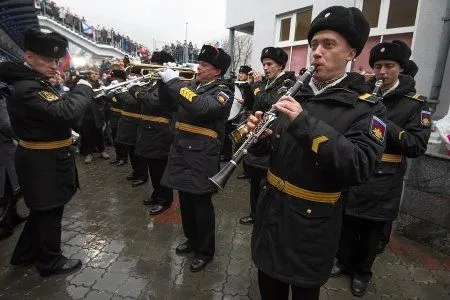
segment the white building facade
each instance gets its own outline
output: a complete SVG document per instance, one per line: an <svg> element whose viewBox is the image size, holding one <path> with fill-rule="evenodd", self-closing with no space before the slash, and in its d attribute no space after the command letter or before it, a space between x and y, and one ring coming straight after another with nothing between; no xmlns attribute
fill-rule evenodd
<svg viewBox="0 0 450 300"><path fill-rule="evenodd" d="M411 46L413 53L411 58L419 65L419 72L416 77L418 91L430 97L432 101L439 102L437 106L437 115L442 116L448 112L450 100L450 69L449 48L450 30L448 32L450 0L304 0L227 0L226 9L226 26L230 31L230 40L233 40L234 32L243 32L253 35L253 53L251 63L253 68L262 69L259 58L262 49L267 46L281 47L288 53L289 57L286 69L297 72L302 68L309 65L309 51L308 42L306 38L309 26L314 17L327 7L335 5L348 6L354 6L361 9L371 25L370 36L362 53L348 68L357 71L365 70L369 73L373 72L368 63L370 49L379 42L397 39L402 40Z"/></svg>

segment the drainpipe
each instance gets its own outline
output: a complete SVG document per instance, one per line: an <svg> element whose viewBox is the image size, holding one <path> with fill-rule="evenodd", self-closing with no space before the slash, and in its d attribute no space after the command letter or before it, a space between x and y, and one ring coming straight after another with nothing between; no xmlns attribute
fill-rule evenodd
<svg viewBox="0 0 450 300"><path fill-rule="evenodd" d="M429 102L436 107L439 102L439 97L446 66L447 62L450 44L450 1L448 1L445 17L442 19L443 23L443 30L442 35L440 41L440 45L437 58L437 62L430 93L429 98Z"/></svg>
<svg viewBox="0 0 450 300"><path fill-rule="evenodd" d="M234 71L234 65L235 61L234 56L235 33L235 29L234 28L230 28L229 31L229 54L231 58L231 61L230 66L227 71L226 73L226 77L229 78L230 76L230 72L233 71Z"/></svg>

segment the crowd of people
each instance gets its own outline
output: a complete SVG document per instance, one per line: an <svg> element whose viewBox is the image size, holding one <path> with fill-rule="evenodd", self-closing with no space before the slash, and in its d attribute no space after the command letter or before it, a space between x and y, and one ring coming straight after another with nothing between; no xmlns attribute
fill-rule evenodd
<svg viewBox="0 0 450 300"><path fill-rule="evenodd" d="M61 24L70 28L76 32L88 38L97 43L110 45L129 53L134 56L138 57L148 56L149 51L145 46L130 38L128 35L120 33L113 28L107 28L104 26L96 25L94 28L94 25L86 20L84 16L80 17L78 14L71 12L70 8L59 6L53 1L45 0L35 0L36 6L42 15L49 17Z"/></svg>
<svg viewBox="0 0 450 300"><path fill-rule="evenodd" d="M251 257L258 271L259 288L262 299L297 299L319 299L320 287L332 276L349 275L354 296L364 296L371 278L373 262L389 241L392 224L398 214L407 159L424 155L430 134L431 114L425 97L416 92L414 77L417 69L410 59L411 49L403 42L396 40L377 44L370 50L369 65L374 69L374 77L368 80L358 72L346 72L346 66L360 54L368 38L370 27L359 8L334 6L324 9L312 22L308 32L308 42L311 48L312 77L303 76L301 85L293 73L284 70L289 57L283 49L270 46L263 49L260 58L264 74L245 66L240 67L238 85L223 78L232 60L223 49L204 45L198 55L199 64L195 80L184 81L177 70L167 68L159 71L159 78L144 86L134 83L122 89L99 96L92 91L99 86L127 81L127 74L120 66L107 73L94 66L82 77L66 83L70 90L56 87L64 81L56 75L57 60L65 55L68 40L57 34L28 30L25 34L25 63L4 63L0 65L2 100L6 101L11 124L2 136L11 157L14 141L18 141L14 164L5 164L2 194L2 230L9 234L24 218L18 215L15 207L20 189L30 212L11 259L13 266L33 262L42 276L71 272L81 267L81 260L65 258L61 250L61 221L65 204L70 201L78 186L74 156L71 150L71 129L79 128L81 135L81 150L85 163L91 163L95 151L104 159L110 159L103 143L105 131L110 130L115 153L110 163L117 168L131 161L132 173L126 178L135 187L145 184L151 177L152 193L142 204L150 206L150 215L162 214L172 205L174 190L178 191L185 241L175 248L178 255L193 254L189 270L196 272L203 270L215 255L215 211L211 200L217 188L209 179L219 171L220 152L233 159L232 144L224 147L227 134L236 132L229 119L236 88L243 97L238 100L249 115L238 129L243 141L264 119L262 114L272 108L279 112L276 121L246 153L243 178L250 178L250 213L238 221L244 225L252 224ZM161 50L151 55L151 63L161 65L176 61L170 53ZM297 83L299 90L291 95L285 94ZM11 168L16 168L17 179L9 173ZM10 96L8 85L15 88Z"/></svg>

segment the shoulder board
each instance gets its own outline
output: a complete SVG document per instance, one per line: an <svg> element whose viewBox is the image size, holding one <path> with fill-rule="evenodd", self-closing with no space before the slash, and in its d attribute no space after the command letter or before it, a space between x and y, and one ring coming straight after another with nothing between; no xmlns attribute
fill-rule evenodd
<svg viewBox="0 0 450 300"><path fill-rule="evenodd" d="M427 97L424 96L418 93L412 92L404 95L407 97L418 101L419 101L423 102L427 100Z"/></svg>
<svg viewBox="0 0 450 300"><path fill-rule="evenodd" d="M374 104L381 100L381 98L368 93L364 94L363 94L358 97L360 99L358 100L369 102Z"/></svg>
<svg viewBox="0 0 450 300"><path fill-rule="evenodd" d="M230 88L226 85L219 84L219 87L222 88Z"/></svg>

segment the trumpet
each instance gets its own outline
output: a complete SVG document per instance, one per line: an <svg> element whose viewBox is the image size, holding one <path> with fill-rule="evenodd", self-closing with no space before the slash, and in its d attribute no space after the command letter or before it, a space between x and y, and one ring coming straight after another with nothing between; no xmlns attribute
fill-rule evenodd
<svg viewBox="0 0 450 300"><path fill-rule="evenodd" d="M141 64L130 62L128 66L127 66L125 70L128 75L132 74L147 75L151 75L150 79L155 80L161 79L158 72L167 69L178 70L180 73L180 80L187 81L193 80L196 76L196 72L192 69L187 67L177 67L167 66L152 64Z"/></svg>
<svg viewBox="0 0 450 300"><path fill-rule="evenodd" d="M139 77L126 81L104 87L102 87L93 90L95 94L94 98L98 98L105 95L115 92L116 92L130 84L136 82L140 82L149 79L151 79L151 74L146 74L148 75L143 75Z"/></svg>
<svg viewBox="0 0 450 300"><path fill-rule="evenodd" d="M269 111L265 112L260 123L255 128L247 137L240 148L235 152L231 160L215 175L209 178L210 181L221 190L223 190L226 183L234 170L247 153L249 148L254 144L257 143L260 137L270 126L277 118L276 110L272 108ZM283 96L293 96L298 93L302 86L306 85L310 80L315 72L316 68L316 65L311 65L299 79Z"/></svg>

